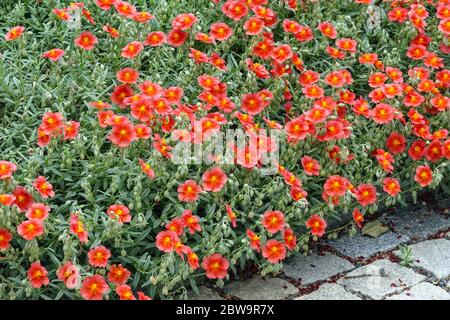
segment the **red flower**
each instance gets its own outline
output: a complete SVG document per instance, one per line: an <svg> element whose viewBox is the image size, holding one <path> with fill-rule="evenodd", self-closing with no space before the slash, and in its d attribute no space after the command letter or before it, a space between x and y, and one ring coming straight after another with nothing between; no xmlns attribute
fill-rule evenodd
<svg viewBox="0 0 450 320"><path fill-rule="evenodd" d="M311 157L307 156L304 156L301 160L301 162L306 174L310 176L319 176L320 174L320 166L319 162Z"/></svg>
<svg viewBox="0 0 450 320"><path fill-rule="evenodd" d="M109 140L116 145L121 148L125 148L129 146L135 139L136 141L136 133L134 128L132 124L128 122L113 126L113 128L109 136L108 137Z"/></svg>
<svg viewBox="0 0 450 320"><path fill-rule="evenodd" d="M107 213L112 219L116 219L121 223L126 223L131 221L131 217L129 209L124 205L120 204L114 204L116 205L112 205L108 208Z"/></svg>
<svg viewBox="0 0 450 320"><path fill-rule="evenodd" d="M40 126L40 130L47 134L51 134L60 130L63 126L63 124L64 118L62 114L58 112L59 113L46 112L42 118L42 122Z"/></svg>
<svg viewBox="0 0 450 320"><path fill-rule="evenodd" d="M0 179L3 180L12 177L13 173L17 170L17 166L14 163L7 161L0 160Z"/></svg>
<svg viewBox="0 0 450 320"><path fill-rule="evenodd" d="M221 168L217 167L212 169L205 171L203 175L202 176L202 182L203 190L208 191L215 192L219 192L223 188L226 183L228 178Z"/></svg>
<svg viewBox="0 0 450 320"><path fill-rule="evenodd" d="M262 256L268 260L268 262L275 264L278 263L283 260L286 256L286 250L284 244L276 240L272 239L267 241L265 245L262 249Z"/></svg>
<svg viewBox="0 0 450 320"><path fill-rule="evenodd" d="M100 275L87 276L83 281L80 291L81 296L86 300L102 300L104 294L108 293L110 289L104 278Z"/></svg>
<svg viewBox="0 0 450 320"><path fill-rule="evenodd" d="M30 241L44 233L44 226L41 220L33 219L29 219L31 220L26 220L19 225L18 224L17 230L18 234L28 241Z"/></svg>
<svg viewBox="0 0 450 320"><path fill-rule="evenodd" d="M342 50L347 51L351 53L356 53L357 42L355 40L347 38L343 38L336 40L336 46Z"/></svg>
<svg viewBox="0 0 450 320"><path fill-rule="evenodd" d="M356 196L357 200L362 206L366 206L375 203L377 199L377 194L376 189L373 185L367 184L362 184L360 185L359 185L356 192Z"/></svg>
<svg viewBox="0 0 450 320"><path fill-rule="evenodd" d="M70 122L66 122L63 127L63 133L64 135L63 140L72 140L76 138L78 134L80 125L80 123L75 121L68 121Z"/></svg>
<svg viewBox="0 0 450 320"><path fill-rule="evenodd" d="M317 29L320 30L323 35L331 39L335 39L337 36L337 32L331 22L323 22L318 25Z"/></svg>
<svg viewBox="0 0 450 320"><path fill-rule="evenodd" d="M44 199L49 198L56 196L53 190L53 186L48 182L44 176L39 176L34 180L33 185L34 187Z"/></svg>
<svg viewBox="0 0 450 320"><path fill-rule="evenodd" d="M416 169L415 173L414 180L418 183L423 187L427 186L431 183L433 179L433 175L430 167L426 165L422 165L424 166L418 166Z"/></svg>
<svg viewBox="0 0 450 320"><path fill-rule="evenodd" d="M442 152L444 156L445 156L447 160L450 160L450 139L449 139L445 141L442 146ZM0 201L1 204L1 199ZM1 198L1 194L0 197Z"/></svg>
<svg viewBox="0 0 450 320"><path fill-rule="evenodd" d="M56 48L57 49L52 49L45 52L41 54L41 57L50 59L50 60L55 62L59 60L64 54L65 53L64 50Z"/></svg>
<svg viewBox="0 0 450 320"><path fill-rule="evenodd" d="M169 253L173 251L175 247L176 243L180 242L180 241L176 232L168 230L168 231L160 231L156 237L156 245L158 249L164 252Z"/></svg>
<svg viewBox="0 0 450 320"><path fill-rule="evenodd" d="M247 20L244 24L244 28L245 30L247 35L256 35L260 34L263 30L264 26L264 21L260 19L257 17L251 17L251 18Z"/></svg>
<svg viewBox="0 0 450 320"><path fill-rule="evenodd" d="M44 221L48 216L51 208L42 203L35 203L27 210L26 215L26 217L31 220L34 219Z"/></svg>
<svg viewBox="0 0 450 320"><path fill-rule="evenodd" d="M120 1L115 1L113 4L116 10L120 15L125 17L131 19L133 18L136 12L136 8L129 3L125 1L122 1L118 0Z"/></svg>
<svg viewBox="0 0 450 320"><path fill-rule="evenodd" d="M180 201L187 202L193 202L197 200L199 195L198 195L202 190L202 188L193 180L188 180L182 184L178 186L178 197Z"/></svg>
<svg viewBox="0 0 450 320"><path fill-rule="evenodd" d="M313 99L318 99L323 97L324 95L324 90L320 87L316 85L308 85L303 88L302 91L306 98Z"/></svg>
<svg viewBox="0 0 450 320"><path fill-rule="evenodd" d="M206 272L206 276L211 279L222 279L226 277L227 275L227 271L229 267L229 263L227 259L226 259L220 254L215 254L211 255L203 259L202 263L202 267Z"/></svg>
<svg viewBox="0 0 450 320"><path fill-rule="evenodd" d="M133 41L129 43L122 49L121 54L121 56L124 58L132 59L136 57L143 49L143 45L141 42L137 41Z"/></svg>
<svg viewBox="0 0 450 320"><path fill-rule="evenodd" d="M286 123L285 128L285 130L289 138L290 139L294 141L304 140L311 132L310 126L306 120L300 117L298 117Z"/></svg>
<svg viewBox="0 0 450 320"><path fill-rule="evenodd" d="M175 29L169 32L167 36L167 40L168 44L174 47L179 47L184 44L187 39L189 35L185 32L181 30Z"/></svg>
<svg viewBox="0 0 450 320"><path fill-rule="evenodd" d="M429 145L425 153L425 157L428 161L435 162L439 161L443 156L442 149L442 145L440 141L438 140L433 140Z"/></svg>
<svg viewBox="0 0 450 320"><path fill-rule="evenodd" d="M193 215L191 210L185 210L182 215L182 221L184 226L188 228L190 233L193 234L197 231L199 232L201 231L201 227L199 223L199 219L197 216Z"/></svg>
<svg viewBox="0 0 450 320"><path fill-rule="evenodd" d="M172 25L173 29L177 29L185 31L186 30L191 28L197 21L197 19L195 15L191 13L186 13L188 14L180 14L173 19L172 21Z"/></svg>
<svg viewBox="0 0 450 320"><path fill-rule="evenodd" d="M252 231L248 229L247 228L246 234L250 241L250 245L252 249L257 250L255 251L260 252L261 248L260 250L261 245L260 242L260 237Z"/></svg>
<svg viewBox="0 0 450 320"><path fill-rule="evenodd" d="M232 210L231 205L230 207L227 203L226 208L227 214L232 224L232 227L235 228L237 227L237 214Z"/></svg>
<svg viewBox="0 0 450 320"><path fill-rule="evenodd" d="M128 84L132 84L137 82L139 76L139 72L132 68L126 68L119 70L116 74L118 81Z"/></svg>
<svg viewBox="0 0 450 320"><path fill-rule="evenodd" d="M233 31L227 24L220 22L216 23L214 23L210 28L210 36L214 39L220 41L224 41L231 37L233 33Z"/></svg>
<svg viewBox="0 0 450 320"><path fill-rule="evenodd" d="M138 298L138 300L142 300L143 301L148 300L152 300L152 298L144 294L143 292L139 291L137 292Z"/></svg>
<svg viewBox="0 0 450 320"><path fill-rule="evenodd" d="M45 286L49 284L48 273L46 269L42 266L41 265L39 261L35 261L37 262L33 262L28 270L27 274L32 286L33 287L38 289L45 285Z"/></svg>
<svg viewBox="0 0 450 320"><path fill-rule="evenodd" d="M242 96L241 107L241 109L245 112L251 115L255 115L259 114L263 109L264 111L264 106L263 102L261 98L258 94L246 94Z"/></svg>
<svg viewBox="0 0 450 320"><path fill-rule="evenodd" d="M106 267L108 263L108 260L111 256L111 252L106 247L102 246L97 246L97 247L90 249L88 253L88 260L90 265L96 267Z"/></svg>
<svg viewBox="0 0 450 320"><path fill-rule="evenodd" d="M391 106L387 104L383 103L380 103L374 108L372 113L372 117L375 122L379 124L385 124L391 122L394 118L394 111L395 109Z"/></svg>
<svg viewBox="0 0 450 320"><path fill-rule="evenodd" d="M153 170L149 164L144 162L142 159L139 159L139 163L142 169L142 170L149 178L153 179L155 176L155 174Z"/></svg>
<svg viewBox="0 0 450 320"><path fill-rule="evenodd" d="M0 204L4 205L9 207L15 204L15 201L16 199L14 195L6 194L0 194Z"/></svg>
<svg viewBox="0 0 450 320"><path fill-rule="evenodd" d="M86 244L88 241L88 233L84 226L84 224L79 220L78 215L74 214L72 214L70 220L69 227L71 232L77 236L81 242Z"/></svg>
<svg viewBox="0 0 450 320"><path fill-rule="evenodd" d="M386 141L386 145L389 150L392 154L398 154L403 152L406 148L406 140L405 136L397 132L392 132Z"/></svg>
<svg viewBox="0 0 450 320"><path fill-rule="evenodd" d="M281 64L282 63L291 58L292 58L293 53L291 47L288 45L282 45L277 47L276 47L272 50L271 54L271 58L276 62Z"/></svg>
<svg viewBox="0 0 450 320"><path fill-rule="evenodd" d="M284 228L285 224L284 214L280 211L268 211L263 215L262 219L262 223L264 227L265 227L267 231L273 234L277 232L282 230Z"/></svg>
<svg viewBox="0 0 450 320"><path fill-rule="evenodd" d="M25 212L34 202L33 198L31 194L27 192L25 188L20 186L18 186L14 189L13 194L15 198L15 202L14 204L18 207L21 212Z"/></svg>
<svg viewBox="0 0 450 320"><path fill-rule="evenodd" d="M9 30L5 36L5 40L7 41L11 41L17 39L22 36L23 33L25 29L23 26L15 26Z"/></svg>
<svg viewBox="0 0 450 320"><path fill-rule="evenodd" d="M316 214L314 214L307 220L306 225L307 228L311 229L311 234L316 236L321 237L325 234L325 231L327 227L327 223L326 222L323 218Z"/></svg>
<svg viewBox="0 0 450 320"><path fill-rule="evenodd" d="M75 45L85 50L92 50L98 42L98 40L96 36L91 33L87 31L83 31L75 40Z"/></svg>
<svg viewBox="0 0 450 320"><path fill-rule="evenodd" d="M419 45L411 45L408 49L406 55L411 59L416 60L420 60L427 56L428 52L425 46Z"/></svg>
<svg viewBox="0 0 450 320"><path fill-rule="evenodd" d="M297 245L297 238L295 234L292 229L288 228L283 231L283 238L285 242L286 247L290 250L294 250Z"/></svg>
<svg viewBox="0 0 450 320"><path fill-rule="evenodd" d="M421 160L424 155L425 155L426 149L426 145L424 141L420 140L415 140L411 145L411 146L408 151L408 155L415 161Z"/></svg>
<svg viewBox="0 0 450 320"><path fill-rule="evenodd" d="M324 185L324 190L327 195L332 197L335 196L344 196L347 190L348 184L349 184L347 179L343 177L336 175L334 175L329 177L326 181Z"/></svg>
<svg viewBox="0 0 450 320"><path fill-rule="evenodd" d="M152 32L147 35L146 39L143 44L149 46L156 47L161 45L165 43L166 41L166 36L163 32L159 31L154 31L156 32Z"/></svg>
<svg viewBox="0 0 450 320"><path fill-rule="evenodd" d="M387 193L392 196L396 196L401 190L400 185L397 179L388 177L383 179L383 190Z"/></svg>
<svg viewBox="0 0 450 320"><path fill-rule="evenodd" d="M364 223L364 217L363 215L358 208L355 208L353 211L353 218L355 222L359 228L362 228L362 224Z"/></svg>
<svg viewBox="0 0 450 320"><path fill-rule="evenodd" d="M125 284L123 284L116 287L116 292L118 295L120 300L136 300L131 289L131 287Z"/></svg>
<svg viewBox="0 0 450 320"><path fill-rule="evenodd" d="M103 26L102 30L108 33L113 38L118 38L120 35L119 31L115 28L108 25L108 24Z"/></svg>
<svg viewBox="0 0 450 320"><path fill-rule="evenodd" d="M71 261L68 261L58 268L57 272L57 276L59 280L64 281L64 283L68 289L78 289L80 286L80 282L81 278L80 275L80 271L78 267L74 265Z"/></svg>
<svg viewBox="0 0 450 320"><path fill-rule="evenodd" d="M229 18L235 21L239 21L240 20L247 15L249 11L247 5L245 1L237 0L227 0L222 7L222 12Z"/></svg>
<svg viewBox="0 0 450 320"><path fill-rule="evenodd" d="M187 254L188 262L189 264L191 269L196 270L198 267L199 269L199 260L198 255L189 248L187 246L186 256Z"/></svg>
<svg viewBox="0 0 450 320"><path fill-rule="evenodd" d="M121 264L117 265L113 264L115 265L111 265L109 271L107 275L108 280L112 283L118 286L126 283L129 278L131 274L126 268L122 267L122 265Z"/></svg>
<svg viewBox="0 0 450 320"><path fill-rule="evenodd" d="M6 250L9 248L10 244L10 242L12 239L13 238L11 232L10 233L7 229L1 228L0 229L0 250Z"/></svg>

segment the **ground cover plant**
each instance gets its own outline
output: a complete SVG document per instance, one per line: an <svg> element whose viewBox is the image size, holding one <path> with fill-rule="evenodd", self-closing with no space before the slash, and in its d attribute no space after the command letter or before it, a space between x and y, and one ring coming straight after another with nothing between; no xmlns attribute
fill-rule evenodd
<svg viewBox="0 0 450 320"><path fill-rule="evenodd" d="M384 205L403 203L406 195L440 187L448 193L450 146L448 137L450 72L449 67L450 1L282 0L136 0L131 3L118 0L101 0L80 2L3 0L0 4L0 220L0 299L118 299L183 298L203 280L221 286L250 264L256 264L262 275L279 272L285 257L307 251L309 243L337 232L326 225L330 218L354 214L349 227L352 234L364 224L364 217ZM231 163L212 153L201 164L174 162L175 146L192 143L206 149L210 140L228 129L241 129L258 142L258 151L233 144ZM263 174L265 155L278 154L270 164L276 168L275 174ZM263 134L260 128L278 132L278 138Z"/></svg>

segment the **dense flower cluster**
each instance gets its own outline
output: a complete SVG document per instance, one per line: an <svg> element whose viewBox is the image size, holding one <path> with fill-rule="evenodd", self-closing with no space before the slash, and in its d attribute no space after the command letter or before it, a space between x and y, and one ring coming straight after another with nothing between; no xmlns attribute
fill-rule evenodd
<svg viewBox="0 0 450 320"><path fill-rule="evenodd" d="M173 14L169 19L121 0L97 0L92 3L77 2L63 8L51 8L50 17L68 40L58 48L49 47L35 55L48 73L77 73L71 64L106 60L109 75L82 94L83 107L73 111L61 101L40 110L32 149L36 150L29 164L21 158L0 160L0 280L0 298L18 289L12 277L27 277L27 295L44 293L50 296L96 300L108 297L130 300L179 295L178 287L195 284L192 275L203 273L218 284L251 261L258 263L262 273L278 272L284 259L295 251L307 250L309 241L326 235L328 218L339 213L353 215L352 228L362 228L365 215L376 210L379 204L402 202L402 193L440 185L450 156L450 141L448 137L450 72L446 64L450 50L450 1L386 1L374 7L371 0L355 0L338 8L359 14L357 21L324 19L324 11L341 1L305 1L233 0L192 1L191 12L178 12L183 4L172 4ZM258 141L259 152L233 147L234 165L222 165L220 157L210 154L212 165L175 165L171 162L175 143L204 143L227 128L240 128ZM22 49L30 35L25 26L13 26L3 37L13 51L17 42ZM262 151L281 154L275 176L261 176ZM284 139L280 145L260 133L261 128L281 131ZM403 40L393 55L372 42L396 47ZM213 9L206 22L198 12ZM160 67L155 70L150 59L157 59ZM71 83L84 83L85 74Z"/></svg>

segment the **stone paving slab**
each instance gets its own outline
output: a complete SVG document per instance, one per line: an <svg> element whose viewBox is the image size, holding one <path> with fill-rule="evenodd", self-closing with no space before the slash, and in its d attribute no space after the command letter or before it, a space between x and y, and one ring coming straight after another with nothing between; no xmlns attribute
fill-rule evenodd
<svg viewBox="0 0 450 320"><path fill-rule="evenodd" d="M207 287L203 286L202 286L198 288L199 290L199 295L198 295L193 291L192 290L188 292L188 296L189 300L224 300L217 292Z"/></svg>
<svg viewBox="0 0 450 320"><path fill-rule="evenodd" d="M406 290L399 294L394 295L386 298L386 300L450 300L450 295L443 289L430 283L426 282L422 282Z"/></svg>
<svg viewBox="0 0 450 320"><path fill-rule="evenodd" d="M227 295L234 296L244 300L281 300L293 295L298 294L299 290L284 279L276 278L269 278L263 279L260 277L254 277L245 281L236 281L226 286L224 290Z"/></svg>
<svg viewBox="0 0 450 320"><path fill-rule="evenodd" d="M351 237L347 235L331 240L327 240L325 243L329 245L342 255L355 259L360 258L358 257L368 258L382 252L393 250L401 244L408 242L410 238L406 236L402 236L390 231L376 238L374 238L360 234Z"/></svg>
<svg viewBox="0 0 450 320"><path fill-rule="evenodd" d="M410 269L401 266L386 259L382 259L365 266L357 269L349 273L339 280L338 280L337 284L344 286L347 291L359 293L376 300L381 300L387 295L400 292L407 288L424 281L426 277L416 273Z"/></svg>
<svg viewBox="0 0 450 320"><path fill-rule="evenodd" d="M300 297L294 300L362 300L359 297L346 291L342 286L335 284L329 283L325 283L319 287L319 289L309 294Z"/></svg>
<svg viewBox="0 0 450 320"><path fill-rule="evenodd" d="M442 239L437 239L426 241L411 245L409 247L412 251L412 259L414 260L414 264L434 274L437 278L442 279L450 276L450 240ZM399 255L398 250L394 254Z"/></svg>
<svg viewBox="0 0 450 320"><path fill-rule="evenodd" d="M384 223L390 225L396 232L416 240L425 240L430 236L442 231L450 228L450 216L442 215L425 208L422 208L417 211L406 210L392 214L385 214L379 219Z"/></svg>
<svg viewBox="0 0 450 320"><path fill-rule="evenodd" d="M330 253L326 253L323 255L313 254L308 256L298 255L284 263L283 270L286 276L295 279L301 279L301 284L306 285L327 279L341 273L354 269L354 265L345 259L339 257Z"/></svg>

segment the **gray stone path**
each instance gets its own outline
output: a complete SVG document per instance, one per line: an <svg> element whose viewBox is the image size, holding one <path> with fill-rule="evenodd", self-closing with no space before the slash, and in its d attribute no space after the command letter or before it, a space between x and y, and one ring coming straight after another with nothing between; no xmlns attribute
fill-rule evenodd
<svg viewBox="0 0 450 320"><path fill-rule="evenodd" d="M419 207L416 211L394 215L382 215L380 220L390 228L389 232L377 238L364 236L360 233L353 237L345 235L333 240L327 240L322 242L326 251L330 248L334 252L326 252L316 251L308 256L298 254L286 260L280 276L262 278L256 275L252 278L227 284L223 290L214 290L204 287L200 288L201 295L192 299L238 299L275 300L284 299L309 300L450 300L450 227L450 214L448 210L440 213L429 211ZM407 245L411 250L412 261L405 266L401 264L400 244Z"/></svg>

